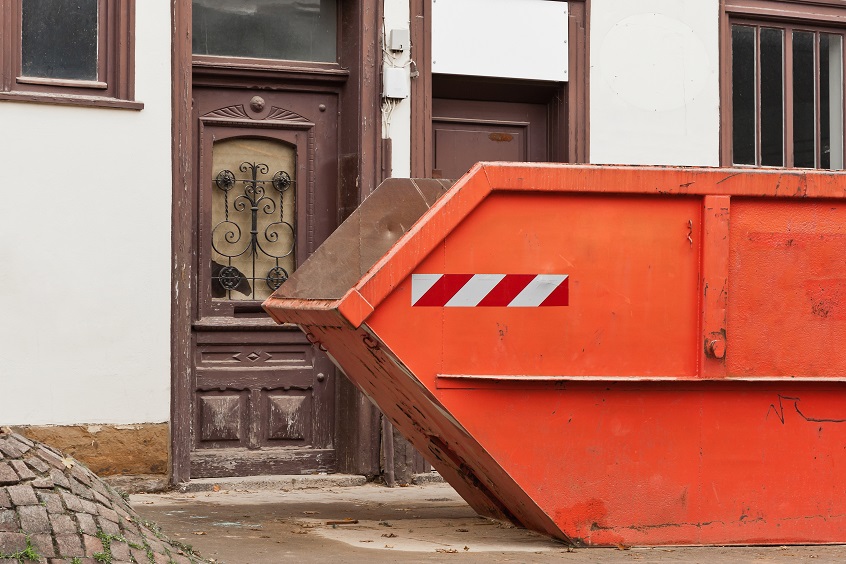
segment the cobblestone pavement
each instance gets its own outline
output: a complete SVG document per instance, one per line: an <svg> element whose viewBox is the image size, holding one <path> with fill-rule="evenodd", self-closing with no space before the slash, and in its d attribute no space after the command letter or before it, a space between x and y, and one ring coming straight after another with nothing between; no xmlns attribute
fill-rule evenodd
<svg viewBox="0 0 846 564"><path fill-rule="evenodd" d="M202 562L196 555L165 538L155 524L144 521L120 495L79 462L46 445L31 441L20 435L0 430L0 564L17 564L23 562L39 562L53 564L189 564Z"/></svg>

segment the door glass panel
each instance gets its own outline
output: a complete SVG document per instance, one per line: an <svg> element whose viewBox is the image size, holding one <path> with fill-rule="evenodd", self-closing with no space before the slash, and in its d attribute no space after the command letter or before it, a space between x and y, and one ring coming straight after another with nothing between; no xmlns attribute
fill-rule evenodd
<svg viewBox="0 0 846 564"><path fill-rule="evenodd" d="M793 121L794 167L813 168L816 164L815 92L814 67L814 32L793 32Z"/></svg>
<svg viewBox="0 0 846 564"><path fill-rule="evenodd" d="M21 51L22 75L28 77L88 80L97 80L98 30L98 0L26 0L21 3Z"/></svg>
<svg viewBox="0 0 846 564"><path fill-rule="evenodd" d="M755 28L735 25L732 28L732 106L733 122L732 126L733 144L733 163L738 164L756 164L756 121L755 84L756 80L755 57Z"/></svg>
<svg viewBox="0 0 846 564"><path fill-rule="evenodd" d="M243 138L216 141L213 146L213 171L208 187L211 191L211 238L210 291L213 298L219 300L265 300L288 276L295 267L295 211L296 155L294 146L276 140Z"/></svg>
<svg viewBox="0 0 846 564"><path fill-rule="evenodd" d="M330 62L336 62L337 26L338 1L332 0L193 0L193 54L238 57Z"/></svg>
<svg viewBox="0 0 846 564"><path fill-rule="evenodd" d="M761 28L760 33L761 37L760 56L761 82L761 164L765 166L782 166L784 162L784 116L783 93L783 30L767 28Z"/></svg>
<svg viewBox="0 0 846 564"><path fill-rule="evenodd" d="M821 168L828 169L843 169L843 51L842 36L822 33L820 37L820 118Z"/></svg>

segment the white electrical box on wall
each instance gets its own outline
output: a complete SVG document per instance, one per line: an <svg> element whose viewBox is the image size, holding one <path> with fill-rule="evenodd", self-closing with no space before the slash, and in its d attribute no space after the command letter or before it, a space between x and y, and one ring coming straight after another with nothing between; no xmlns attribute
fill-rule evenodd
<svg viewBox="0 0 846 564"><path fill-rule="evenodd" d="M409 29L391 29L389 36L389 49L392 51L404 51L408 49L410 41L409 38Z"/></svg>
<svg viewBox="0 0 846 564"><path fill-rule="evenodd" d="M405 67L392 67L386 65L383 69L383 98L400 99L408 98L410 88L408 82L408 73Z"/></svg>
<svg viewBox="0 0 846 564"><path fill-rule="evenodd" d="M432 71L436 73L556 81L568 81L568 3L543 0L432 0Z"/></svg>

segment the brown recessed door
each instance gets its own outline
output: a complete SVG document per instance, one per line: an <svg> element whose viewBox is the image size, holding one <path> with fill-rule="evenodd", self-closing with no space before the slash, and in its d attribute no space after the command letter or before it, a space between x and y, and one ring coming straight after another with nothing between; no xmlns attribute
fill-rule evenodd
<svg viewBox="0 0 846 564"><path fill-rule="evenodd" d="M543 162L549 160L547 104L503 101L490 101L434 98L433 103L433 114L432 123L434 152L433 177L460 179L477 161Z"/></svg>
<svg viewBox="0 0 846 564"><path fill-rule="evenodd" d="M297 474L335 471L335 369L327 357L297 327L276 326L262 310L260 305L336 227L338 214L339 97L345 77L327 43L336 42L337 2L264 2L258 11L228 3L195 0L193 97L196 207L194 219L186 218L186 227L195 231L195 313L192 332L191 404L179 407L190 411L190 430L181 434L190 438L190 474L192 478L271 474ZM295 65L280 60L301 58Z"/></svg>

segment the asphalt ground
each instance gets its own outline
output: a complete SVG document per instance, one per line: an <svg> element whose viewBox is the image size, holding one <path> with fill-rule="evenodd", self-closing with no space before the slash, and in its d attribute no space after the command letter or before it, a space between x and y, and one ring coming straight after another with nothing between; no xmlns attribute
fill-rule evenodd
<svg viewBox="0 0 846 564"><path fill-rule="evenodd" d="M592 563L747 563L846 562L846 545L750 547L571 548L537 534L478 516L446 483L392 488L371 484L355 486L280 490L222 489L215 491L132 495L130 500L133 508L145 518L158 523L166 535L196 549L203 557L222 564L309 563L413 563L450 562L464 564L478 562L554 563L567 562Z"/></svg>

